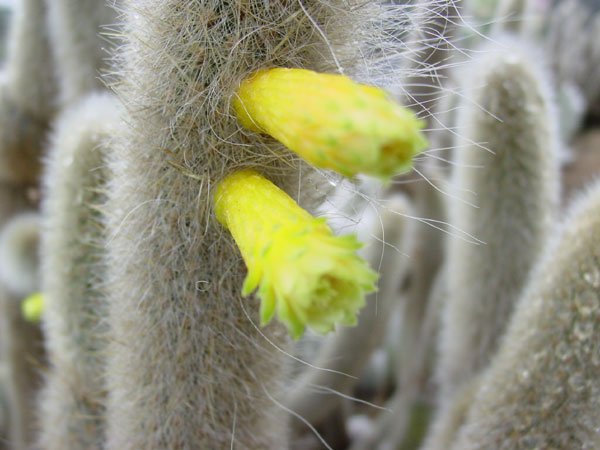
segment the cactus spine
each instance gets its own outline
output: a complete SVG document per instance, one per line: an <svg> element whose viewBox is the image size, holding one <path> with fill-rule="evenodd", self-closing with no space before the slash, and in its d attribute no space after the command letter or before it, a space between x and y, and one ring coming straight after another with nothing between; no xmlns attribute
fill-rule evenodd
<svg viewBox="0 0 600 450"><path fill-rule="evenodd" d="M298 177L310 174L310 170L270 139L241 131L231 114L230 103L240 82L255 71L272 65L335 71L335 60L343 66L349 49L337 51L337 42L343 42L355 12L340 3L219 0L199 3L179 0L132 0L126 4L125 45L121 50L123 83L116 88L130 114L118 135L110 164L113 174L108 199L108 260L109 318L113 336L108 353L107 449L215 448L246 448L279 449L286 448L285 415L273 400L282 379L284 355L272 345L284 346L287 340L279 326L270 326L258 333L258 301L241 299L240 292L245 270L233 243L212 215L210 197L217 182L234 169L255 167L301 201L307 198L297 191ZM318 183L309 191L323 191Z"/></svg>
<svg viewBox="0 0 600 450"><path fill-rule="evenodd" d="M456 450L553 448L557 449L596 448L600 445L598 426L600 419L600 359L598 349L600 334L600 303L598 294L600 286L600 186L597 182L592 189L577 201L556 241L536 268L534 277L524 292L499 350L489 367L483 374L480 387L456 443L452 448Z"/></svg>
<svg viewBox="0 0 600 450"><path fill-rule="evenodd" d="M471 104L463 106L459 120L459 136L453 182L457 197L469 192L477 193L477 207L460 201L452 201L449 209L451 225L485 242L477 246L456 233L451 236L448 245L448 282L449 296L442 318L439 372L442 405L451 399L453 393L487 364L504 330L516 299L526 280L533 262L545 243L558 199L556 148L556 132L549 99L540 75L531 64L531 56L512 52L517 46L509 41L503 45L512 50L488 49L473 70L475 74L469 85L476 87L470 95Z"/></svg>
<svg viewBox="0 0 600 450"><path fill-rule="evenodd" d="M101 289L105 270L103 258L104 238L99 209L105 199L106 163L104 159L106 139L114 133L120 112L115 99L106 95L95 94L85 98L62 113L52 137L44 180L44 228L42 251L43 272L42 287L45 296L44 329L50 366L39 404L39 420L40 425L39 446L45 449L101 449L104 437L104 368L106 333L106 309L105 297Z"/></svg>

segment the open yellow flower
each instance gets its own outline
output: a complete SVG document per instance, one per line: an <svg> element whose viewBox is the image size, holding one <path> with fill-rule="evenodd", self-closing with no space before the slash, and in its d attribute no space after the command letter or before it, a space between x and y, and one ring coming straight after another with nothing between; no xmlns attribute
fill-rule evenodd
<svg viewBox="0 0 600 450"><path fill-rule="evenodd" d="M411 111L392 101L385 91L376 87L359 84L342 75L318 73L303 69L277 68L259 71L243 81L233 102L234 109L241 124L250 130L268 134L310 163L319 168L331 169L345 176L352 176L362 173L378 177L385 180L412 167L412 158L426 147L427 143L421 131L425 123L417 119Z"/></svg>
<svg viewBox="0 0 600 450"><path fill-rule="evenodd" d="M336 237L323 219L317 219L301 208L284 192L258 173L250 170L243 170L230 175L220 182L215 192L215 210L217 219L230 231L240 250L248 269L242 292L245 297L258 288L258 294L261 299L260 321L262 326L267 324L277 311L278 317L286 326L294 339L300 338L307 326L322 334L332 331L335 324L355 325L357 311L365 304L365 293L375 290L377 276L355 252L361 245L353 235Z"/></svg>
<svg viewBox="0 0 600 450"><path fill-rule="evenodd" d="M43 313L44 309L44 297L42 293L37 292L37 293L32 294L24 299L21 304L21 312L23 316L28 322L35 323L39 322Z"/></svg>

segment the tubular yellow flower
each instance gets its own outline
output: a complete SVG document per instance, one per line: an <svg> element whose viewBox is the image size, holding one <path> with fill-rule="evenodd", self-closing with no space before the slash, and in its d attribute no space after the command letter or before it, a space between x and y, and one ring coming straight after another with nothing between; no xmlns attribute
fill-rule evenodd
<svg viewBox="0 0 600 450"><path fill-rule="evenodd" d="M383 90L376 87L359 84L342 75L318 73L303 69L277 68L259 71L243 81L232 104L238 119L243 126L254 131L268 134L316 167L330 169L349 177L362 173L386 179L411 168L413 157L426 147L427 142L422 133L423 121L417 119L411 111L393 102Z"/></svg>
<svg viewBox="0 0 600 450"><path fill-rule="evenodd" d="M215 195L215 210L217 219L230 231L240 250L248 269L248 273L243 286L242 295L248 295L258 288L258 294L261 299L260 319L262 325L267 324L277 312L279 318L286 326L294 339L300 338L307 326L322 334L332 331L335 324L354 325L356 321L356 313L365 303L365 294L374 290L377 276L355 252L361 245L353 235L336 237L323 219L317 219L301 208L285 193L258 173L245 169L229 176L219 183Z"/></svg>
<svg viewBox="0 0 600 450"><path fill-rule="evenodd" d="M21 312L23 316L28 322L35 323L39 322L43 313L44 307L44 298L42 293L37 292L37 293L32 294L24 299L21 304Z"/></svg>

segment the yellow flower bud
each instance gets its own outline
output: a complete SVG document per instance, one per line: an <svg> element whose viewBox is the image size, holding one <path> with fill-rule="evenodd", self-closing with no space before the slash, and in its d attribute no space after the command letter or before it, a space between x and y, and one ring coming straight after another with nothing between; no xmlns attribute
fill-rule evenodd
<svg viewBox="0 0 600 450"><path fill-rule="evenodd" d="M383 90L376 87L359 84L342 75L318 73L302 69L275 68L259 71L243 81L233 101L234 110L241 124L250 130L268 134L316 167L330 169L350 178L359 173L375 176L385 180L412 167L412 158L426 147L427 142L421 132L424 122L417 119L411 111L393 102Z"/></svg>
<svg viewBox="0 0 600 450"><path fill-rule="evenodd" d="M365 303L365 294L374 290L377 276L355 252L361 245L353 235L336 237L323 219L316 219L296 204L287 194L255 171L243 170L230 175L220 182L215 193L215 210L217 219L230 231L240 250L248 269L242 292L245 297L258 288L258 294L261 299L260 319L262 325L268 324L276 312L295 340L303 334L306 326L322 334L332 331L335 324L354 325L356 321L356 313Z"/></svg>
<svg viewBox="0 0 600 450"><path fill-rule="evenodd" d="M21 304L21 312L23 316L28 322L35 323L39 322L43 313L44 309L44 297L42 293L37 292L37 293L32 294L24 299Z"/></svg>

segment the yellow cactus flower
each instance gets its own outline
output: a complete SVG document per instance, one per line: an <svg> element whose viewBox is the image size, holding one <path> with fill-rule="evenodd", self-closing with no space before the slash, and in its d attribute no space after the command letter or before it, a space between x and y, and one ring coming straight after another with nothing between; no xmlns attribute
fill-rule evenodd
<svg viewBox="0 0 600 450"><path fill-rule="evenodd" d="M243 170L230 175L219 183L214 197L216 217L230 231L240 250L248 269L248 273L243 286L242 295L247 296L258 288L258 294L261 299L260 317L261 325L267 324L277 311L278 318L286 325L293 339L298 339L307 327L324 334L332 330L335 324L354 325L356 321L356 313L365 303L365 294L374 290L377 276L355 252L361 245L353 235L336 237L323 219L315 218L299 206L284 192L261 175L251 170Z"/></svg>
<svg viewBox="0 0 600 450"><path fill-rule="evenodd" d="M382 89L357 83L342 75L318 73L303 69L276 68L259 71L243 81L233 101L233 106L238 119L243 126L253 131L269 134L315 167L331 169L345 176L351 177L359 173L375 176L385 180L412 167L412 158L426 147L427 142L421 131L425 123L416 118L411 111L393 102Z"/></svg>
<svg viewBox="0 0 600 450"><path fill-rule="evenodd" d="M21 304L21 312L23 316L28 322L35 323L39 322L41 318L42 314L44 310L44 297L42 293L37 292L37 293L32 294L24 299Z"/></svg>

